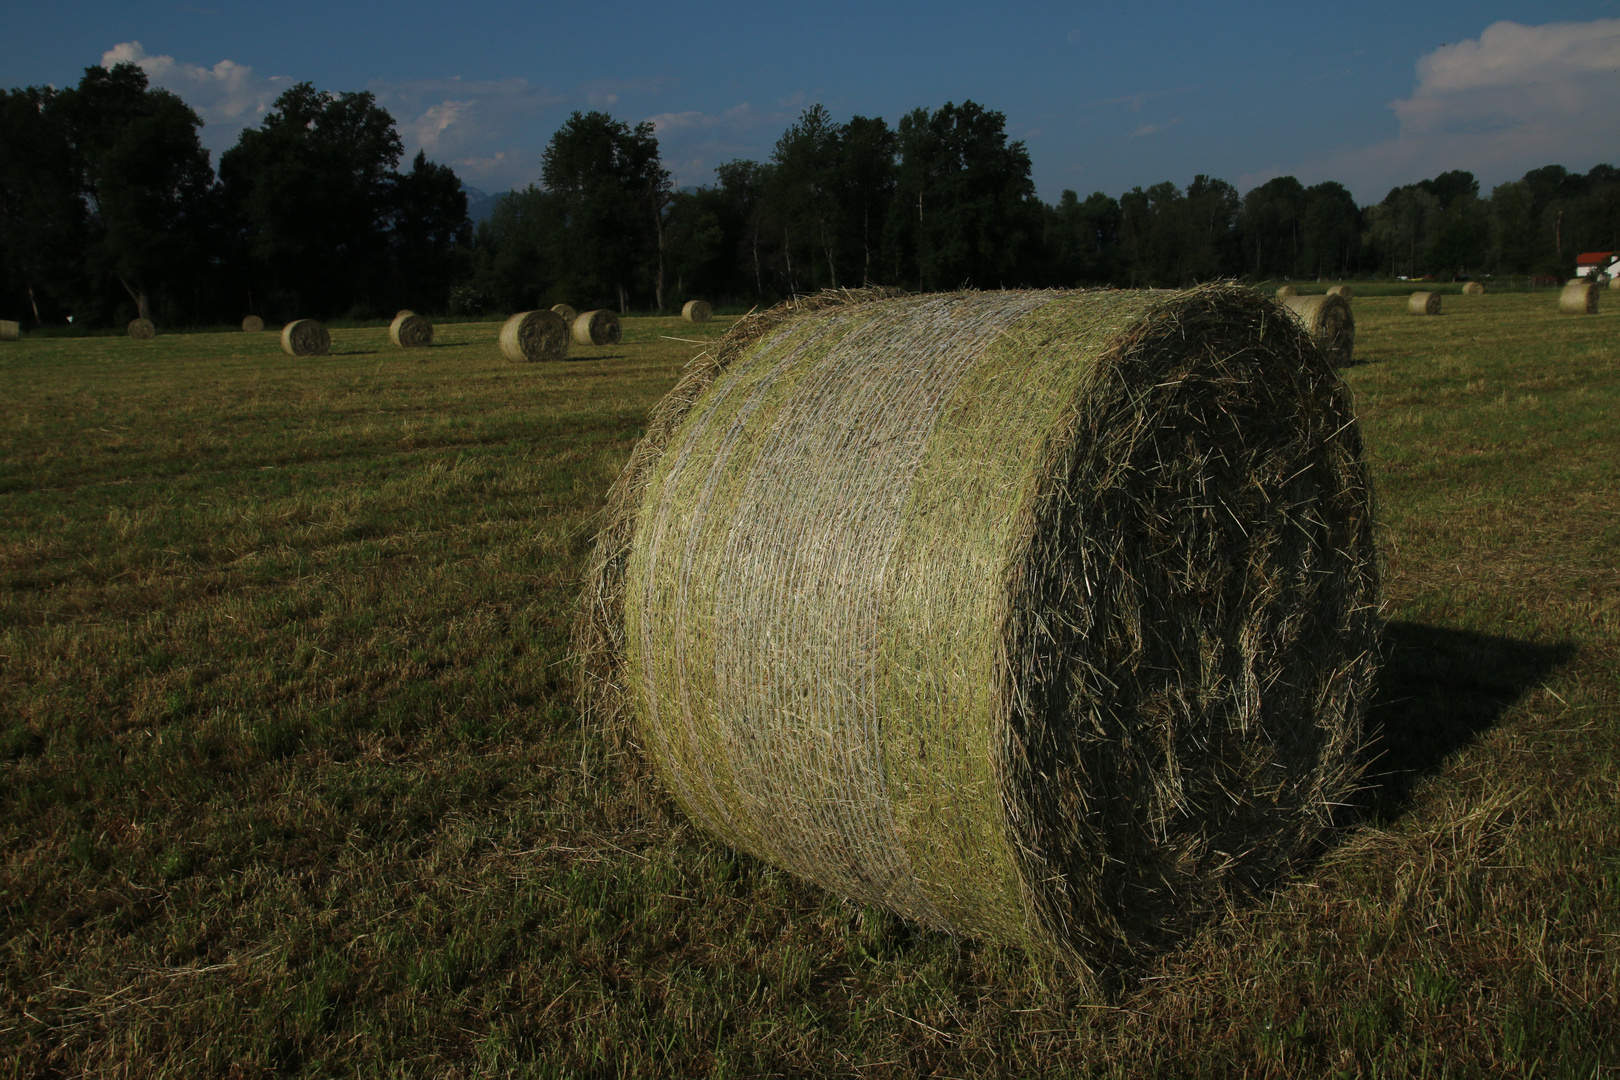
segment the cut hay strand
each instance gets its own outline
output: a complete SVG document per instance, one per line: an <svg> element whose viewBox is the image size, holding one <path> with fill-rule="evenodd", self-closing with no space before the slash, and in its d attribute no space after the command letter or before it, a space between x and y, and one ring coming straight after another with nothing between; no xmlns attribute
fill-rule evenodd
<svg viewBox="0 0 1620 1080"><path fill-rule="evenodd" d="M280 339L283 350L291 356L302 357L326 355L330 348L330 335L322 323L311 319L301 319L290 322L284 326Z"/></svg>
<svg viewBox="0 0 1620 1080"><path fill-rule="evenodd" d="M1329 287L1325 292L1329 295L1342 296L1345 300L1352 300L1354 296L1354 291L1352 286L1347 284L1337 284Z"/></svg>
<svg viewBox="0 0 1620 1080"><path fill-rule="evenodd" d="M1463 285L1462 292L1465 295L1482 295L1486 290L1482 283L1475 281L1469 281Z"/></svg>
<svg viewBox="0 0 1620 1080"><path fill-rule="evenodd" d="M137 318L128 322L127 329L128 336L136 340L150 340L155 336L156 332L155 324L149 320L142 318Z"/></svg>
<svg viewBox="0 0 1620 1080"><path fill-rule="evenodd" d="M406 311L396 315L389 328L389 337L393 344L406 348L431 347L433 339L433 327L430 321L419 315Z"/></svg>
<svg viewBox="0 0 1620 1080"><path fill-rule="evenodd" d="M1289 297L1293 297L1297 295L1297 288L1291 285L1285 285L1278 288L1275 295L1280 299L1284 299Z"/></svg>
<svg viewBox="0 0 1620 1080"><path fill-rule="evenodd" d="M1408 303L1408 313L1415 315L1435 316L1441 313L1441 293L1429 291L1419 291L1411 294Z"/></svg>
<svg viewBox="0 0 1620 1080"><path fill-rule="evenodd" d="M1285 298L1283 304L1298 319L1335 367L1347 367L1354 363L1355 324L1350 302L1341 294L1330 293L1322 296L1295 297Z"/></svg>
<svg viewBox="0 0 1620 1080"><path fill-rule="evenodd" d="M264 324L262 317L251 315L244 318L241 324L241 328L244 332L255 333L263 332Z"/></svg>
<svg viewBox="0 0 1620 1080"><path fill-rule="evenodd" d="M591 722L638 744L688 815L725 841L859 901L878 903L932 927L1055 951L1094 971L1137 960L1281 873L1306 852L1350 787L1375 665L1378 583L1366 469L1348 393L1310 337L1270 299L1237 287L1207 286L1187 292L996 293L884 298L880 291L816 296L740 320L662 402L611 492L575 634L582 708Z"/></svg>
<svg viewBox="0 0 1620 1080"><path fill-rule="evenodd" d="M1558 308L1561 313L1570 314L1598 314L1600 289L1596 282L1585 279L1571 280L1564 286L1560 294Z"/></svg>
<svg viewBox="0 0 1620 1080"><path fill-rule="evenodd" d="M682 318L691 323L703 323L709 321L712 316L712 307L708 302L700 300L689 300L682 306Z"/></svg>
<svg viewBox="0 0 1620 1080"><path fill-rule="evenodd" d="M552 306L550 310L559 315L570 328L577 317L578 313L573 307L565 303L560 303Z"/></svg>
<svg viewBox="0 0 1620 1080"><path fill-rule="evenodd" d="M20 322L8 320L0 320L0 341L20 341Z"/></svg>
<svg viewBox="0 0 1620 1080"><path fill-rule="evenodd" d="M565 359L569 350L569 332L567 324L555 311L542 309L515 314L506 321L501 331L499 340L502 353L510 360L521 362L536 362Z"/></svg>
<svg viewBox="0 0 1620 1080"><path fill-rule="evenodd" d="M572 324L572 338L578 344L600 346L618 344L621 339L621 328L618 314L606 309L598 309L578 314Z"/></svg>

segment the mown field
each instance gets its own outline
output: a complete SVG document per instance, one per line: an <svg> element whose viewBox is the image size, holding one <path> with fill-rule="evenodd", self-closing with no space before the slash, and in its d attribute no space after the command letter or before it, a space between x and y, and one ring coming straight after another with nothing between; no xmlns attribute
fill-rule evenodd
<svg viewBox="0 0 1620 1080"><path fill-rule="evenodd" d="M567 626L600 500L654 403L696 347L724 326L629 319L625 343L545 366L508 364L494 346L499 324L447 324L432 350L399 351L380 329L336 329L332 357L292 361L271 333L29 340L0 347L0 1078L74 1076L1446 1076L1591 1077L1620 1066L1620 308L1595 317L1559 316L1550 292L1447 299L1441 318L1407 317L1402 296L1357 299L1360 365L1350 370L1379 493L1389 624L1366 791L1317 859L1260 901L1238 907L1103 999L1012 951L930 933L845 903L696 834L634 763L607 755L572 706Z"/></svg>

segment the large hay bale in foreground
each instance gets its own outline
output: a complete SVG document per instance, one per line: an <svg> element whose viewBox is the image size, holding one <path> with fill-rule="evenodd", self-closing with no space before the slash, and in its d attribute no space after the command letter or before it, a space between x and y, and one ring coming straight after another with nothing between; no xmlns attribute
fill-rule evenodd
<svg viewBox="0 0 1620 1080"><path fill-rule="evenodd" d="M1181 294L1009 292L847 300L822 295L741 320L662 402L611 493L575 637L586 716L637 742L687 814L724 841L851 898L882 905L934 928L1054 950L1096 971L1161 948L1234 897L1274 880L1308 849L1352 786L1376 653L1378 582L1367 475L1349 394L1309 335L1254 291L1210 285Z"/></svg>
<svg viewBox="0 0 1620 1080"><path fill-rule="evenodd" d="M503 326L499 339L501 351L510 360L521 362L534 362L564 359L569 353L569 327L554 310L536 310L516 314L510 317Z"/></svg>
<svg viewBox="0 0 1620 1080"><path fill-rule="evenodd" d="M20 323L12 320L0 320L0 341L20 341Z"/></svg>
<svg viewBox="0 0 1620 1080"><path fill-rule="evenodd" d="M1354 363L1355 324L1350 302L1343 295L1330 293L1322 296L1292 297L1283 299L1284 306L1298 319L1335 367L1347 367Z"/></svg>
<svg viewBox="0 0 1620 1080"><path fill-rule="evenodd" d="M682 306L682 319L691 323L703 323L709 321L712 317L712 305L702 300L689 300Z"/></svg>
<svg viewBox="0 0 1620 1080"><path fill-rule="evenodd" d="M1408 307L1409 314L1431 316L1439 315L1441 311L1441 293L1430 291L1419 291L1411 294L1409 298Z"/></svg>
<svg viewBox="0 0 1620 1080"><path fill-rule="evenodd" d="M136 340L150 340L155 336L156 332L155 324L150 320L142 318L136 318L128 323L126 328L128 336Z"/></svg>
<svg viewBox="0 0 1620 1080"><path fill-rule="evenodd" d="M404 311L396 315L389 328L389 337L392 343L400 347L414 348L431 346L433 339L433 328L431 322L425 318L408 311Z"/></svg>
<svg viewBox="0 0 1620 1080"><path fill-rule="evenodd" d="M1560 294L1558 308L1561 313L1572 314L1598 314L1600 289L1595 281L1584 279L1577 279L1569 282L1564 286Z"/></svg>
<svg viewBox="0 0 1620 1080"><path fill-rule="evenodd" d="M311 319L301 319L290 322L284 326L280 339L282 347L288 354L297 357L326 355L330 348L330 334L321 322Z"/></svg>
<svg viewBox="0 0 1620 1080"><path fill-rule="evenodd" d="M606 309L597 309L579 314L572 323L572 335L575 342L580 344L597 346L617 344L621 341L621 327L618 314Z"/></svg>
<svg viewBox="0 0 1620 1080"><path fill-rule="evenodd" d="M1482 283L1475 281L1469 281L1463 285L1462 292L1465 295L1480 295L1485 292L1485 288Z"/></svg>
<svg viewBox="0 0 1620 1080"><path fill-rule="evenodd" d="M551 307L551 310L557 314L564 320L565 324L571 327L574 321L577 317L578 313L573 307L565 303L559 303Z"/></svg>
<svg viewBox="0 0 1620 1080"><path fill-rule="evenodd" d="M1352 300L1354 296L1354 291L1352 286L1348 284L1336 284L1328 287L1326 291L1328 295L1334 295L1343 297L1347 301Z"/></svg>
<svg viewBox="0 0 1620 1080"><path fill-rule="evenodd" d="M1296 287L1289 285L1285 285L1278 288L1275 294L1277 298L1284 299L1298 295Z"/></svg>

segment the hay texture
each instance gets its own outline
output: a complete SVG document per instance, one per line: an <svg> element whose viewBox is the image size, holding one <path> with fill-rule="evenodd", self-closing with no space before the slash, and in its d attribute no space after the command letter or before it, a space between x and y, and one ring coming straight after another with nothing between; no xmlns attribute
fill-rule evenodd
<svg viewBox="0 0 1620 1080"><path fill-rule="evenodd" d="M1335 367L1347 367L1354 363L1355 324L1350 302L1343 295L1330 293L1322 296L1292 297L1284 299L1283 304L1300 322Z"/></svg>
<svg viewBox="0 0 1620 1080"><path fill-rule="evenodd" d="M691 323L705 323L712 318L712 307L708 302L700 300L691 300L684 303L681 314L684 320Z"/></svg>
<svg viewBox="0 0 1620 1080"><path fill-rule="evenodd" d="M433 327L430 321L423 317L410 312L403 312L396 315L389 328L389 337L392 343L400 347L411 348L427 347L432 345L433 337Z"/></svg>
<svg viewBox="0 0 1620 1080"><path fill-rule="evenodd" d="M1329 295L1333 295L1341 297L1348 301L1353 299L1354 295L1354 291L1352 286L1347 284L1337 284L1329 287L1325 292Z"/></svg>
<svg viewBox="0 0 1620 1080"><path fill-rule="evenodd" d="M1596 282L1578 278L1566 284L1560 294L1558 308L1561 313L1572 314L1597 314L1599 310L1600 287Z"/></svg>
<svg viewBox="0 0 1620 1080"><path fill-rule="evenodd" d="M127 329L128 336L136 340L150 340L155 336L156 332L155 324L151 321L143 318L137 318L128 322Z"/></svg>
<svg viewBox="0 0 1620 1080"><path fill-rule="evenodd" d="M564 359L569 353L569 327L555 311L542 309L515 314L503 325L499 340L502 353L510 360L521 362L534 362Z"/></svg>
<svg viewBox="0 0 1620 1080"><path fill-rule="evenodd" d="M1608 282L1608 288L1612 290L1620 289L1620 277L1611 277Z"/></svg>
<svg viewBox="0 0 1620 1080"><path fill-rule="evenodd" d="M281 344L284 351L290 355L300 357L326 355L330 348L330 335L322 323L311 319L300 319L286 324L281 334Z"/></svg>
<svg viewBox="0 0 1620 1080"><path fill-rule="evenodd" d="M1269 298L1230 286L1180 292L1006 292L894 297L875 291L804 299L741 320L660 404L611 493L575 635L582 707L591 720L639 746L687 814L722 840L838 892L943 930L1027 945L1098 972L1165 946L1234 896L1274 879L1310 846L1350 788L1375 666L1378 590L1367 474L1348 393L1312 339Z"/></svg>
<svg viewBox="0 0 1620 1080"><path fill-rule="evenodd" d="M1475 281L1469 281L1463 285L1462 292L1465 295L1480 295L1485 292L1485 288L1482 283Z"/></svg>
<svg viewBox="0 0 1620 1080"><path fill-rule="evenodd" d="M1279 298L1284 299L1298 295L1296 287L1289 285L1285 285L1278 288L1275 295Z"/></svg>
<svg viewBox="0 0 1620 1080"><path fill-rule="evenodd" d="M1441 311L1441 295L1437 292L1425 291L1411 293L1408 303L1408 314L1431 316L1439 315Z"/></svg>
<svg viewBox="0 0 1620 1080"><path fill-rule="evenodd" d="M0 341L20 341L20 323L12 320L0 320Z"/></svg>
<svg viewBox="0 0 1620 1080"><path fill-rule="evenodd" d="M574 342L579 344L600 346L618 344L621 339L621 327L618 314L606 309L599 309L580 313L572 322L572 335Z"/></svg>
<svg viewBox="0 0 1620 1080"><path fill-rule="evenodd" d="M565 303L560 303L552 306L551 310L557 314L564 320L565 324L571 327L574 321L577 317L578 313L573 307Z"/></svg>
<svg viewBox="0 0 1620 1080"><path fill-rule="evenodd" d="M263 319L257 316L251 315L244 318L241 324L241 328L244 332L255 333L263 332L264 326Z"/></svg>

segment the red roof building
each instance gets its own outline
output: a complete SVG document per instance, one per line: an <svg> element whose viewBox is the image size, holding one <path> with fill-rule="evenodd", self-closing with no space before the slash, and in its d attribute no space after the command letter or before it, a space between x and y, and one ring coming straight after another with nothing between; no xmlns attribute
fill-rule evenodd
<svg viewBox="0 0 1620 1080"><path fill-rule="evenodd" d="M1579 254L1576 261L1576 275L1582 277L1606 274L1613 276L1620 267L1615 266L1617 260L1613 251L1591 252Z"/></svg>

